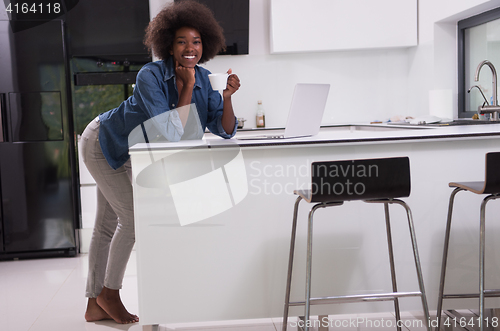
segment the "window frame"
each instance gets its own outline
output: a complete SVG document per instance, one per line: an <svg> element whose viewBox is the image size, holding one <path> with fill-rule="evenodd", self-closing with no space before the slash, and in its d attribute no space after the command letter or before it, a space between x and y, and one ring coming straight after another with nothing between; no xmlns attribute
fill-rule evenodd
<svg viewBox="0 0 500 331"><path fill-rule="evenodd" d="M500 7L499 7L471 17L458 22L457 27L458 33L457 37L458 51L458 118L469 118L478 112L477 111L471 110L466 112L466 94L468 89L465 85L465 29L474 27L500 18Z"/></svg>

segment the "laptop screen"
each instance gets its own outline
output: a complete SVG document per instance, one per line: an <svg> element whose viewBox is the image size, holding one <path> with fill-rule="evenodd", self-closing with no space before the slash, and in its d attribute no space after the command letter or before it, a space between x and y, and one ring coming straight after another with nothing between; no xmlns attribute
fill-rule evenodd
<svg viewBox="0 0 500 331"><path fill-rule="evenodd" d="M289 137L312 136L318 134L321 124L325 108L330 87L330 84L304 84L300 83L295 86L284 135L285 138Z"/></svg>

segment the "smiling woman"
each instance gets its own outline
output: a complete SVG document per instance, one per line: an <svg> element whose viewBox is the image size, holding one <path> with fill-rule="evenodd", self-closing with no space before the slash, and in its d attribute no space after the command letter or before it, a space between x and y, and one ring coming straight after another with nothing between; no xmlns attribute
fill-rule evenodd
<svg viewBox="0 0 500 331"><path fill-rule="evenodd" d="M161 11L151 22L146 30L145 45L158 57L169 64L172 60L175 70L175 81L178 93L178 99L176 103L182 124L185 125L188 119L187 110L181 108L191 103L195 79L195 66L199 63L204 63L216 56L219 52L225 48L225 41L222 29L215 19L209 8L195 1L186 0L175 2ZM224 132L231 132L236 122L232 108L231 97L239 88L240 82L237 75L231 75L223 92L224 106L221 123ZM215 99L209 98L212 103L218 99L216 95L212 95ZM229 74L233 71L229 69Z"/></svg>
<svg viewBox="0 0 500 331"><path fill-rule="evenodd" d="M85 317L87 321L110 319L122 324L138 322L139 318L125 309L119 295L126 265L135 241L134 228L134 215L129 148L129 136L135 132L145 132L146 124L152 122L161 135L169 141L178 141L182 139L200 139L206 129L223 138L231 138L236 133L237 123L232 107L231 96L241 87L237 75L231 75L221 97L220 93L211 88L208 76L211 72L196 65L212 59L224 46L222 31L208 8L196 2L187 0L173 3L162 10L147 27L145 45L158 56L161 60L144 65L137 75L136 84L132 95L118 107L101 114L90 123L82 134L82 158L97 185L98 192L96 221L89 251L89 271L86 294L89 299Z"/></svg>
<svg viewBox="0 0 500 331"><path fill-rule="evenodd" d="M175 39L173 44L170 53L173 57L176 63L176 70L179 66L189 68L194 68L201 58L203 53L203 49L202 42L200 34L196 29L188 27L183 27L176 31Z"/></svg>
<svg viewBox="0 0 500 331"><path fill-rule="evenodd" d="M164 9L154 18L146 30L145 45L159 58L166 61L171 55L171 45L173 45L176 32L180 29L187 26L191 27L198 31L203 42L203 54L199 62L201 64L206 62L214 57L225 48L225 40L222 29L213 16L211 11L205 6L193 1L181 1L175 3L171 6ZM175 12L171 10L166 9L170 8L176 8Z"/></svg>
<svg viewBox="0 0 500 331"><path fill-rule="evenodd" d="M200 33L196 29L189 27L182 27L176 31L174 41L170 53L175 63L176 86L179 93L179 101L177 105L178 108L189 105L191 103L192 93L195 82L195 67L200 60L203 53L203 48ZM179 110L179 114L182 123L184 127L187 121L188 112L187 109L184 111Z"/></svg>

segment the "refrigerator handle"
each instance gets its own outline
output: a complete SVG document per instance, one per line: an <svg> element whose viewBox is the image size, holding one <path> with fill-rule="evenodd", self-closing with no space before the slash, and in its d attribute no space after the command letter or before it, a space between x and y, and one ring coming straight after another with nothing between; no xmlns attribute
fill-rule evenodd
<svg viewBox="0 0 500 331"><path fill-rule="evenodd" d="M6 97L5 93L0 93L0 143L6 141L6 132L5 128L6 124L6 106L5 101L6 103Z"/></svg>
<svg viewBox="0 0 500 331"><path fill-rule="evenodd" d="M8 98L8 94L6 93L0 93L0 143L9 141L9 135L8 122L9 124L8 117L7 104Z"/></svg>

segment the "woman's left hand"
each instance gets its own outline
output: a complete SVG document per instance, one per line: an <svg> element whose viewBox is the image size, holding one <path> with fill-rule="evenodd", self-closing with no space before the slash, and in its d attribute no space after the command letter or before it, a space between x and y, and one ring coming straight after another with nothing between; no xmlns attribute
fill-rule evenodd
<svg viewBox="0 0 500 331"><path fill-rule="evenodd" d="M237 91L240 87L240 82L239 78L236 74L232 74L232 69L229 69L227 72L229 76L228 79L227 83L226 88L223 92L223 96L224 98L228 98Z"/></svg>

